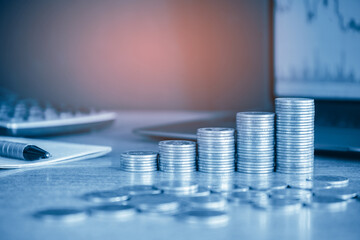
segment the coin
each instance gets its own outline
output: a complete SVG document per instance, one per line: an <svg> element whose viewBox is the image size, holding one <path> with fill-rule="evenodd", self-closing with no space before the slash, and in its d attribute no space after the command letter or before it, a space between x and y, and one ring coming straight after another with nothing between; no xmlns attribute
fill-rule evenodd
<svg viewBox="0 0 360 240"><path fill-rule="evenodd" d="M286 182L278 181L264 181L266 182L261 182L251 183L250 185L250 189L260 191L265 191L277 189L284 189L288 187L288 184L284 183Z"/></svg>
<svg viewBox="0 0 360 240"><path fill-rule="evenodd" d="M302 189L288 188L285 189L271 190L269 194L271 198L276 199L289 199L298 200L302 202L308 202L311 200L312 196L312 195L311 191L306 190Z"/></svg>
<svg viewBox="0 0 360 240"><path fill-rule="evenodd" d="M176 213L179 209L180 205L179 200L177 197L170 195L158 194L160 195L148 194L146 195L138 195L133 197L129 200L129 204L136 207L139 211L143 212L156 213L164 213L171 214Z"/></svg>
<svg viewBox="0 0 360 240"><path fill-rule="evenodd" d="M250 190L252 191L238 192L234 192L230 195L229 200L235 203L241 204L246 203L250 203L262 201L268 199L268 196L265 192L255 191Z"/></svg>
<svg viewBox="0 0 360 240"><path fill-rule="evenodd" d="M321 210L332 211L341 211L346 209L348 202L341 199L334 197L317 196L313 197L311 202L308 205L312 208Z"/></svg>
<svg viewBox="0 0 360 240"><path fill-rule="evenodd" d="M129 195L126 191L120 190L115 190L111 191L96 191L84 194L82 198L88 201L99 203L100 203L121 202L129 199Z"/></svg>
<svg viewBox="0 0 360 240"><path fill-rule="evenodd" d="M322 189L318 189L314 191L314 195L316 196L329 197L333 197L338 198L344 200L348 200L356 197L359 190L357 189L346 187L337 187L339 188Z"/></svg>
<svg viewBox="0 0 360 240"><path fill-rule="evenodd" d="M276 199L268 199L265 201L254 202L254 207L266 210L272 210L290 212L298 211L302 208L302 204L300 201L292 199L285 199L287 198L282 199L278 199L274 198Z"/></svg>
<svg viewBox="0 0 360 240"><path fill-rule="evenodd" d="M175 140L170 140L164 141L159 142L160 155L159 162L159 170L166 172L193 172L197 169L195 168L196 162L196 143L191 141Z"/></svg>
<svg viewBox="0 0 360 240"><path fill-rule="evenodd" d="M112 204L108 205L105 205L93 207L90 208L91 215L93 215L103 217L109 217L109 216L122 219L127 219L130 217L134 216L136 213L136 209L133 207L129 205L117 205Z"/></svg>
<svg viewBox="0 0 360 240"><path fill-rule="evenodd" d="M156 171L157 169L158 152L149 151L128 151L121 154L121 159L120 166L122 170L132 172L147 172Z"/></svg>
<svg viewBox="0 0 360 240"><path fill-rule="evenodd" d="M220 195L216 195L214 193L213 195L205 196L199 196L189 197L186 202L189 207L194 208L200 209L215 210L223 210L226 208L227 204L227 202L225 198Z"/></svg>
<svg viewBox="0 0 360 240"><path fill-rule="evenodd" d="M200 209L202 210L192 210L182 213L177 216L179 220L187 222L194 225L203 224L219 227L227 224L229 220L229 216L224 211L210 210L204 210Z"/></svg>
<svg viewBox="0 0 360 240"><path fill-rule="evenodd" d="M198 147L198 161L199 171L204 172L215 172L219 173L223 172L225 173L234 170L235 154L235 133L234 129L230 128L202 128L198 129L197 133Z"/></svg>
<svg viewBox="0 0 360 240"><path fill-rule="evenodd" d="M36 212L33 216L38 219L46 221L56 221L71 222L80 221L86 219L88 215L87 215L86 211L82 209L72 208L56 208L52 209L49 209L43 210Z"/></svg>
<svg viewBox="0 0 360 240"><path fill-rule="evenodd" d="M349 181L350 180L346 177L339 176L325 175L318 175L314 177L313 180L314 181L326 182L326 183L330 184L335 187L343 187L348 185Z"/></svg>
<svg viewBox="0 0 360 240"><path fill-rule="evenodd" d="M157 189L155 186L151 185L132 185L128 186L125 186L119 189L122 191L128 192L128 194L132 196L135 195L152 194L160 194L161 192L161 190Z"/></svg>

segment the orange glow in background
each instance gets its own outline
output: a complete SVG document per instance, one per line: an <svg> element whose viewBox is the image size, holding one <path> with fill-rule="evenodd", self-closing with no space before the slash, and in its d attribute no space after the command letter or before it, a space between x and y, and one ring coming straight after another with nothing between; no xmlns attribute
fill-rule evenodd
<svg viewBox="0 0 360 240"><path fill-rule="evenodd" d="M226 110L244 107L252 108L264 105L268 100L268 91L264 85L267 80L267 33L264 29L267 25L266 6L260 2L250 1L245 5L236 1L80 1L75 3L71 1L59 2L35 1L36 3L25 5L7 6L1 19L1 31L7 36L8 42L1 43L5 56L0 58L3 73L12 89L16 89L19 84L23 85L22 92L27 95L36 94L45 99L106 107L132 109L218 109Z"/></svg>

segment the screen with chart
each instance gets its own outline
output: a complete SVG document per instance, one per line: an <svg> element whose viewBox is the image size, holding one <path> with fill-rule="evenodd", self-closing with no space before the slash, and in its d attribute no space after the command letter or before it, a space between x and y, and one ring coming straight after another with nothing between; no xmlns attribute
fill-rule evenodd
<svg viewBox="0 0 360 240"><path fill-rule="evenodd" d="M276 96L296 96L311 97L319 99L339 99L360 100L360 0L274 0L274 52L275 92Z"/></svg>

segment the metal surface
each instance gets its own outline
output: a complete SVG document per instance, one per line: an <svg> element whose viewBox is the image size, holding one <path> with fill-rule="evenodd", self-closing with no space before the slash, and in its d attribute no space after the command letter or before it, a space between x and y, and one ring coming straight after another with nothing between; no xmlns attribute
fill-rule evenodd
<svg viewBox="0 0 360 240"><path fill-rule="evenodd" d="M120 112L118 121L113 127L101 131L70 136L60 136L53 139L70 142L109 145L113 147L113 152L104 157L31 170L0 170L0 227L1 239L163 239L208 239L358 239L360 232L359 224L360 220L360 199L352 200L334 211L312 207L304 207L299 211L288 213L253 208L251 205L233 203L228 211L229 219L225 226L213 228L178 220L170 216L151 216L139 214L125 221L105 217L97 218L90 217L78 222L45 222L33 217L34 213L50 208L86 208L96 205L81 198L83 194L93 191L110 190L129 185L142 185L157 184L163 181L181 179L198 181L200 186L212 186L219 191L224 191L233 188L233 184L242 184L253 178L236 172L231 178L224 175L218 178L207 174L198 172L193 175L164 173L165 172L134 173L121 171L119 166L121 153L128 150L158 150L158 141L144 138L132 134L132 129L150 124L160 124L205 117L206 113L181 112ZM350 179L349 186L360 189L360 159L346 159L315 156L315 174L344 176ZM298 176L274 174L261 179L281 181L295 181Z"/></svg>

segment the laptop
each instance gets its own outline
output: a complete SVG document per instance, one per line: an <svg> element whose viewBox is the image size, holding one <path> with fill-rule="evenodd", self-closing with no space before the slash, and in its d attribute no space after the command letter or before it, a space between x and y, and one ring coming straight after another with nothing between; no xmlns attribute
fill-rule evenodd
<svg viewBox="0 0 360 240"><path fill-rule="evenodd" d="M338 2L334 1L319 1L310 6L306 0L294 1L275 0L269 3L270 40L271 72L269 78L271 82L273 97L303 97L314 98L316 107L315 132L315 149L325 151L360 152L360 32L360 19L357 13L360 12L360 2L355 0ZM217 115L212 118L166 125L147 127L133 130L135 133L147 136L180 139L196 139L196 130L201 127L235 127L235 112L225 115ZM247 109L239 109L239 111L247 111Z"/></svg>

